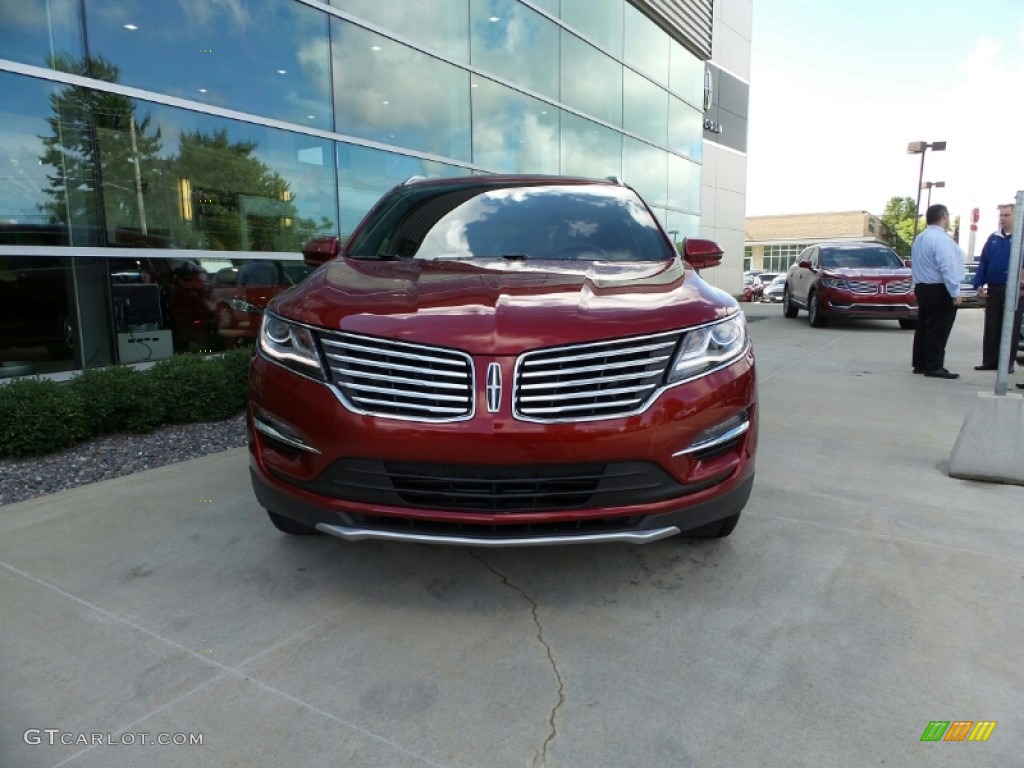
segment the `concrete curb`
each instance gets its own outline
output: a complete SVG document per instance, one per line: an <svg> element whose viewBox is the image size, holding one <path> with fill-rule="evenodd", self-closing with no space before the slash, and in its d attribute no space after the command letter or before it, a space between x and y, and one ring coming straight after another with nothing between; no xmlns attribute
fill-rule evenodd
<svg viewBox="0 0 1024 768"><path fill-rule="evenodd" d="M1016 394L996 395L990 392L979 392L966 418L953 448L950 461L950 475L957 478L1024 485L1024 396Z"/></svg>

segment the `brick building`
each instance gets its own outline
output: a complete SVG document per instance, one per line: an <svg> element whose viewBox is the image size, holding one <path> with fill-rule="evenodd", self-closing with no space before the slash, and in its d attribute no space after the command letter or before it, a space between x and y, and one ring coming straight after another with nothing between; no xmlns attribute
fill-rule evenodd
<svg viewBox="0 0 1024 768"><path fill-rule="evenodd" d="M838 212L747 217L745 227L744 270L784 271L792 264L803 249L814 243L826 241L843 240L890 243L890 229L879 217L865 211Z"/></svg>

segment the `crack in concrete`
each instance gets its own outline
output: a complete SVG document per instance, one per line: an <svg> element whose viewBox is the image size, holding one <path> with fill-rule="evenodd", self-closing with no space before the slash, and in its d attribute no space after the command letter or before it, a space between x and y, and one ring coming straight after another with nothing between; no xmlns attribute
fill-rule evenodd
<svg viewBox="0 0 1024 768"><path fill-rule="evenodd" d="M533 621L537 628L537 639L543 645L550 665L557 681L557 701L551 711L548 719L549 731L543 743L534 753L532 764L533 768L540 768L547 765L548 748L557 736L557 730L556 719L558 711L565 701L564 683L553 654L552 648L544 637L542 624L539 619L537 602L523 590L509 581L508 577L501 573L493 567L474 551L469 549L469 554L492 573L501 579L503 584L518 593L530 604Z"/></svg>

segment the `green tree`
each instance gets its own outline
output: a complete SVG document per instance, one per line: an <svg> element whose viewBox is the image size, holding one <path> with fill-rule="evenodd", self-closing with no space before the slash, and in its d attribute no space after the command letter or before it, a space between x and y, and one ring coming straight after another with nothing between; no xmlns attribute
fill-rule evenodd
<svg viewBox="0 0 1024 768"><path fill-rule="evenodd" d="M46 120L53 134L40 137L45 150L39 160L54 170L49 176L48 201L40 205L54 223L133 228L146 231L145 186L144 170L153 167L161 149L160 130L152 131L149 116L141 121L137 118L135 104L128 97L71 85L56 91L50 96L51 116ZM53 69L117 83L119 72L116 66L100 57L81 60L62 54L50 58Z"/></svg>
<svg viewBox="0 0 1024 768"><path fill-rule="evenodd" d="M294 196L288 181L255 156L256 141L231 141L225 128L211 133L196 131L183 133L180 137L179 154L175 161L177 175L186 180L191 191L192 225L182 224L182 230L174 238L179 245L224 250L252 251L261 250L295 251L320 229L332 227L326 220L318 224L310 219L299 219Z"/></svg>
<svg viewBox="0 0 1024 768"><path fill-rule="evenodd" d="M915 225L916 211L916 201L910 197L891 197L887 203L882 218L883 222L887 225L891 233L891 246L904 259L909 258ZM919 218L918 223L918 232L924 226Z"/></svg>

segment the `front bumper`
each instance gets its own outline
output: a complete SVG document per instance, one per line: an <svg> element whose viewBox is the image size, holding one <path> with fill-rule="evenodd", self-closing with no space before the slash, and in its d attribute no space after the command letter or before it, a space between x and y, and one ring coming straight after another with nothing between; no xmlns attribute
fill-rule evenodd
<svg viewBox="0 0 1024 768"><path fill-rule="evenodd" d="M866 319L916 319L918 315L916 300L913 294L885 295L860 295L836 289L827 289L821 297L820 309L829 316L842 316Z"/></svg>
<svg viewBox="0 0 1024 768"><path fill-rule="evenodd" d="M355 414L343 407L328 385L294 375L257 355L252 362L249 442L252 483L259 503L272 512L347 540L375 539L489 546L513 546L616 541L639 543L683 532L739 513L750 495L757 438L756 383L752 351L728 368L664 391L643 413L612 420L539 425L514 419L507 402L500 413L475 413L471 419L457 423L429 424ZM498 489L481 504L465 503L466 497L435 492L429 484L441 481L431 474L425 487L405 488L395 473L416 477L423 468L481 477ZM526 504L521 470L560 482L579 467L592 471L598 479L592 496L571 485ZM692 448L704 431L747 411L747 428L717 446ZM618 485L618 478L629 476L640 478L633 487ZM560 494L572 497L565 503L547 503Z"/></svg>

